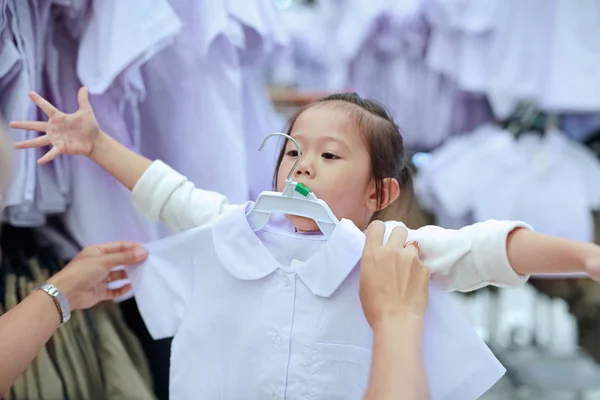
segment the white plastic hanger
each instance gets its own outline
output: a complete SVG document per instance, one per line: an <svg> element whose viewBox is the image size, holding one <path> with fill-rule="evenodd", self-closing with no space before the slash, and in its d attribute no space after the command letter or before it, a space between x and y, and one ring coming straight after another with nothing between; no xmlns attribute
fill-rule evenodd
<svg viewBox="0 0 600 400"><path fill-rule="evenodd" d="M284 133L273 133L266 136L261 145L259 151L263 148L267 140L273 136L282 136L292 141L297 148L298 156L294 164L287 177L284 192L266 191L260 193L253 207L247 215L247 219L252 229L255 231L262 229L267 223L272 213L278 213L303 217L313 219L324 235L329 237L339 222L329 207L324 201L319 199L307 187L300 183L293 181L291 177L297 166L301 155L300 147L296 140Z"/></svg>

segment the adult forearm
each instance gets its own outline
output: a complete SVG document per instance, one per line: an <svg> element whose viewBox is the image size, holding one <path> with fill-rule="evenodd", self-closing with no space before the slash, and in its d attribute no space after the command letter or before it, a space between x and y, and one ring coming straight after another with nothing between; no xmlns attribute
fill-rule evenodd
<svg viewBox="0 0 600 400"><path fill-rule="evenodd" d="M429 400L429 392L424 364L422 344L422 338L423 324L422 320L412 317L406 317L387 320L373 327L373 351L370 380L364 400L395 400L399 399L408 400Z"/></svg>
<svg viewBox="0 0 600 400"><path fill-rule="evenodd" d="M6 393L35 357L60 325L60 316L58 310L51 297L42 291L36 291L26 297L23 301L0 317L0 365L0 394Z"/></svg>
<svg viewBox="0 0 600 400"><path fill-rule="evenodd" d="M517 229L510 233L507 242L507 251L510 264L517 273L524 275L560 273L571 273L586 272L589 261L593 255L598 253L598 248L595 244L574 241L550 236L525 229Z"/></svg>
<svg viewBox="0 0 600 400"><path fill-rule="evenodd" d="M131 191L144 173L152 164L152 160L142 156L127 148L105 133L101 133L96 142L90 158Z"/></svg>

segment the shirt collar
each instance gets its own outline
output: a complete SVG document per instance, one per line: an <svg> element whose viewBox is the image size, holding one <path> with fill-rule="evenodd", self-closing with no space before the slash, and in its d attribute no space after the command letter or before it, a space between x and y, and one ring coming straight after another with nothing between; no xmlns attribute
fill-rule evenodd
<svg viewBox="0 0 600 400"><path fill-rule="evenodd" d="M247 222L246 213L252 206L252 201L243 206L237 207L217 220L213 228L213 237L216 253L224 267L235 277L242 280L256 280L264 278L280 268L285 269L273 256L267 248L256 235ZM336 227L324 245L305 262L293 270L300 279L315 295L323 297L330 297L359 262L364 246L365 236L351 221L343 219Z"/></svg>

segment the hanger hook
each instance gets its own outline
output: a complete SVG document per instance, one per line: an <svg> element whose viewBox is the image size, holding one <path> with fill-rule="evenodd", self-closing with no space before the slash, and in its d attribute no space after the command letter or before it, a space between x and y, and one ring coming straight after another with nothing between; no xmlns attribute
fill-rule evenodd
<svg viewBox="0 0 600 400"><path fill-rule="evenodd" d="M263 140L263 141L258 150L261 151L268 139L274 136L282 136L289 140L290 140L294 143L296 147L298 152L298 156L289 173L288 172L287 180L290 180L293 173L296 169L300 159L301 151L300 146L296 140L290 136L286 134L278 132L277 132L267 135Z"/></svg>

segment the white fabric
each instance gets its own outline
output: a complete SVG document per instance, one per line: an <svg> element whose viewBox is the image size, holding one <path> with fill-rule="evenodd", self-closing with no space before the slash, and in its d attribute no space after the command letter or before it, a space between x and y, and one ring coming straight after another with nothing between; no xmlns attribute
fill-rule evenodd
<svg viewBox="0 0 600 400"><path fill-rule="evenodd" d="M53 22L55 26L47 43L48 79L51 92L49 97L63 110L71 113L77 109L77 88L83 84L90 89L90 99L100 126L122 144L134 151L140 151L140 123L138 115L138 104L145 95L143 82L140 77L140 66L166 45L180 29L181 23L166 0L152 0L146 9L132 3L111 0L90 2L88 15L83 9L77 19L71 16L71 8ZM70 203L64 219L65 224L71 235L82 245L120 240L139 241L149 241L158 239L157 225L149 222L132 206L130 192L87 157L74 157L69 159L70 169ZM87 23L83 26L79 26L83 21ZM80 31L77 35L71 31ZM128 295L118 300L127 299Z"/></svg>
<svg viewBox="0 0 600 400"><path fill-rule="evenodd" d="M181 28L181 23L166 0L146 0L143 8L139 3L115 0L92 1L93 10L86 30L81 38L77 66L77 73L82 83L88 87L91 93L104 93L118 76L125 70L142 64L152 57L155 53L171 41Z"/></svg>
<svg viewBox="0 0 600 400"><path fill-rule="evenodd" d="M456 1L436 0L430 0L425 3L424 12L428 22L431 26L431 35L426 58L427 67L444 74L457 83L462 90L484 93L487 87L489 43L497 23L498 5L498 0L460 0Z"/></svg>
<svg viewBox="0 0 600 400"><path fill-rule="evenodd" d="M449 136L472 128L475 124L470 119L480 119L480 110L484 104L482 95L468 95L459 91L456 82L458 71L456 41L453 37L454 32L446 30L433 30L431 36L429 26L424 18L427 2L420 0L391 1L383 0L374 3L363 0L352 0L352 4L363 7L358 17L353 15L343 16L336 38L342 45L343 56L350 62L349 69L348 85L363 96L373 98L383 103L401 128L405 145L409 149L432 149L439 145ZM438 60L427 60L435 56Z"/></svg>
<svg viewBox="0 0 600 400"><path fill-rule="evenodd" d="M246 149L244 143L242 88L239 47L243 45L244 36L240 26L229 14L227 1L206 1L168 0L183 23L183 28L172 45L157 54L142 67L147 96L139 108L143 134L142 153L152 159L159 158L164 160L187 176L197 185L223 193L234 202L242 202L248 199L249 190L246 169Z"/></svg>
<svg viewBox="0 0 600 400"><path fill-rule="evenodd" d="M272 190L272 177L277 157L278 141L271 139L259 153L258 149L267 134L283 130L285 123L277 114L268 96L267 85L263 71L264 65L282 57L290 47L287 32L281 23L281 16L270 2L259 0L231 0L228 4L231 21L236 28L236 40L242 68L242 83L241 92L243 108L243 136L246 152L246 175L249 189L248 198L255 199L261 191Z"/></svg>
<svg viewBox="0 0 600 400"><path fill-rule="evenodd" d="M111 99L117 106L117 111L126 122L132 144L136 149L140 149L140 118L138 110L139 104L146 95L140 68L160 51L172 43L175 36L180 33L182 24L167 0L151 0L143 8L133 2L123 2L116 0L105 0L92 2L93 11L87 27L80 41L77 62L77 75L83 85L87 86L91 94L102 95L119 85L119 90L115 93L111 93ZM123 37L128 37L132 40L123 41Z"/></svg>
<svg viewBox="0 0 600 400"><path fill-rule="evenodd" d="M595 33L599 22L600 4L594 0L583 0L574 8L570 0L531 0L525 3L517 0L428 0L425 5L425 15L432 29L426 59L428 67L449 77L463 90L487 93L497 118L505 118L512 112L519 100L534 99L542 110L553 112L592 112L600 110L600 98L597 94L600 90L600 38Z"/></svg>
<svg viewBox="0 0 600 400"><path fill-rule="evenodd" d="M592 210L600 208L600 187L594 183L600 181L600 163L589 150L558 132L549 132L542 136L535 134L525 134L517 140L508 132L490 125L482 127L470 135L451 140L433 154L429 162L423 166L416 180L416 193L420 201L430 211L440 216L442 221L484 221L491 218L496 219L522 220L536 228L540 233L581 241L594 241L594 224Z"/></svg>
<svg viewBox="0 0 600 400"><path fill-rule="evenodd" d="M552 20L548 23L552 28L552 47L549 54L544 54L543 62L549 66L548 80L543 84L543 95L540 106L546 110L557 112L574 111L591 112L600 110L600 35L598 35L598 27L600 23L600 2L593 0L579 0L575 8L570 0L554 0ZM543 7L547 7L548 2L544 2Z"/></svg>
<svg viewBox="0 0 600 400"><path fill-rule="evenodd" d="M267 134L282 131L286 122L277 114L265 88L265 81L259 70L252 68L244 68L243 73L244 119L244 138L247 151L246 165L251 199L255 199L263 191L273 189L273 174L275 170L278 153L281 143L273 137L267 141L260 152L258 150Z"/></svg>
<svg viewBox="0 0 600 400"><path fill-rule="evenodd" d="M37 118L35 109L27 95L28 91L37 88L38 83L35 72L34 57L36 50L34 43L33 10L26 2L10 1L6 4L6 27L0 34L0 70L4 75L0 77L0 87L2 95L0 99L0 107L6 120L29 120ZM14 161L14 174L11 182L5 194L5 219L12 224L18 226L40 226L44 224L46 218L37 208L35 202L36 174L36 159L39 151L32 149L17 151ZM38 135L34 132L25 132L9 129L9 136L14 140L32 139Z"/></svg>
<svg viewBox="0 0 600 400"><path fill-rule="evenodd" d="M448 228L460 228L471 223L473 203L472 189L488 183L492 179L486 171L473 167L480 164L489 157L509 154L512 146L512 137L492 125L483 125L470 134L454 138L432 153L432 157L420 168L415 180L415 192L420 202L428 211L433 212L439 217L441 225Z"/></svg>
<svg viewBox="0 0 600 400"><path fill-rule="evenodd" d="M149 259L140 266L128 268L139 309L152 336L156 339L174 336L171 359L170 397L178 399L266 399L362 399L368 379L371 359L372 332L363 314L358 294L359 276L357 267L364 244L364 234L348 220L342 220L328 240L322 235L293 234L279 228L286 223L285 218L273 218L265 229L256 233L250 228L245 215L253 203L231 209L213 224L193 229L149 245ZM431 287L424 332L424 357L432 400L475 400L491 387L504 373L504 369L455 307L448 295Z"/></svg>
<svg viewBox="0 0 600 400"><path fill-rule="evenodd" d="M545 0L531 0L526 3L515 0L506 0L498 2L497 23L493 37L489 43L487 64L488 72L488 86L487 93L494 110L494 114L499 118L505 118L512 112L519 99L532 99L539 100L542 87L547 84L548 57L552 43L552 28L549 23L554 8Z"/></svg>
<svg viewBox="0 0 600 400"><path fill-rule="evenodd" d="M89 21L77 46L76 66L69 64L70 53L66 52L61 58L61 69L76 69L76 74L58 74L60 78L58 86L64 91L62 100L70 106L78 93L74 89L67 94L63 86L72 87L77 86L76 77L90 89L90 99L100 126L122 144L134 151L140 151L139 122L137 115L138 102L144 97L144 88L140 81L139 70L142 64L152 57L176 35L181 27L181 23L166 0L153 0L147 9L129 2L109 1L93 1ZM71 160L72 189L70 193L72 202L65 216L66 227L81 245L119 240L142 241L155 240L158 236L157 227L146 220L132 207L130 193L101 168L85 157L76 157ZM125 43L122 39L126 37L132 38Z"/></svg>
<svg viewBox="0 0 600 400"><path fill-rule="evenodd" d="M361 45L353 41L357 31L361 31L363 27L354 24L350 33L340 35L339 30L346 14L363 15L364 11L372 10L353 0L332 0L321 2L317 2L314 6L306 7L296 2L279 14L281 23L289 32L292 48L285 59L273 65L273 80L277 83L284 86L291 85L301 90L328 91L338 92L346 89L348 71L349 53L348 48ZM329 41L322 39L329 37L337 45L331 46Z"/></svg>
<svg viewBox="0 0 600 400"><path fill-rule="evenodd" d="M446 290L470 291L487 285L508 286L519 286L528 278L517 275L509 264L506 253L506 239L509 232L518 227L529 227L523 223L488 221L458 230L447 230L432 226L410 231L410 235L418 238L424 263L432 272L431 279ZM155 161L138 182L132 192L134 203L149 219L163 221L176 232L212 223L218 216L231 208L225 197L217 193L198 189L184 177L160 161Z"/></svg>

